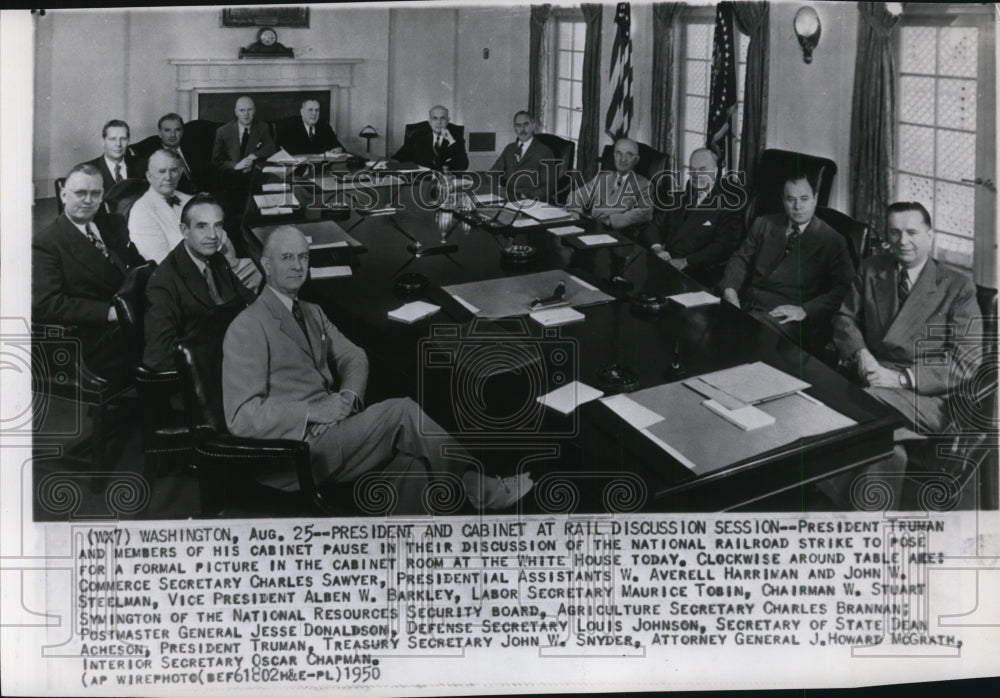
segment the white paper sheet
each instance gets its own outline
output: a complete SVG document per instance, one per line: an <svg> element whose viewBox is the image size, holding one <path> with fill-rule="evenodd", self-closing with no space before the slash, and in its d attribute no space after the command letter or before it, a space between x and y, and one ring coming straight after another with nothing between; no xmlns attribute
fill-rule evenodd
<svg viewBox="0 0 1000 698"><path fill-rule="evenodd" d="M313 267L310 272L313 279L317 280L351 276L352 271L350 266L332 266L328 267Z"/></svg>
<svg viewBox="0 0 1000 698"><path fill-rule="evenodd" d="M387 313L388 318L406 323L411 323L437 313L441 307L424 301L416 301L405 304L398 308Z"/></svg>
<svg viewBox="0 0 1000 698"><path fill-rule="evenodd" d="M573 225L568 225L551 228L548 228L548 231L558 236L580 233L584 232L584 228Z"/></svg>
<svg viewBox="0 0 1000 698"><path fill-rule="evenodd" d="M583 235L578 237L578 240L582 243L589 246L591 245L614 244L618 242L616 238L608 234L593 234L591 235Z"/></svg>
<svg viewBox="0 0 1000 698"><path fill-rule="evenodd" d="M577 406L601 397L603 392L578 381L574 381L537 398L537 402L554 409L564 414L570 414Z"/></svg>
<svg viewBox="0 0 1000 698"><path fill-rule="evenodd" d="M672 295L667 297L685 307L691 307L703 305L716 304L720 302L720 298L712 294L705 291L698 291Z"/></svg>
<svg viewBox="0 0 1000 698"><path fill-rule="evenodd" d="M635 428L641 430L664 420L664 418L648 409L622 394L601 398L601 402Z"/></svg>

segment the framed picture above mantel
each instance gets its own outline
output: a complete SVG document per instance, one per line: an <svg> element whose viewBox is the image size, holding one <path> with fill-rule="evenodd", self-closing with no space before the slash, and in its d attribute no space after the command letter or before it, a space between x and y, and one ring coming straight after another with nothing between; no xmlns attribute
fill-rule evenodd
<svg viewBox="0 0 1000 698"><path fill-rule="evenodd" d="M276 27L309 28L309 7L264 7L239 7L222 9L220 23L222 27L234 27L238 28L255 27Z"/></svg>

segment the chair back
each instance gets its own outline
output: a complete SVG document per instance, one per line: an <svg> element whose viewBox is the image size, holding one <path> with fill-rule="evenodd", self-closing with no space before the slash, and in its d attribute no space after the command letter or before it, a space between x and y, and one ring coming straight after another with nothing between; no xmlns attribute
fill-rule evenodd
<svg viewBox="0 0 1000 698"><path fill-rule="evenodd" d="M817 206L815 212L816 216L842 235L846 239L855 269L859 266L861 261L870 255L870 229L868 225L856 220L837 210L823 206Z"/></svg>
<svg viewBox="0 0 1000 698"><path fill-rule="evenodd" d="M64 209L64 205L61 196L61 192L65 184L65 177L58 177L53 180L57 209L57 215L62 215Z"/></svg>
<svg viewBox="0 0 1000 698"><path fill-rule="evenodd" d="M145 312L146 302L145 292L148 281L157 265L155 261L149 261L144 264L133 268L129 271L122 285L112 299L118 319L126 334L129 345L138 357L142 357L144 342L144 331L143 320Z"/></svg>
<svg viewBox="0 0 1000 698"><path fill-rule="evenodd" d="M666 168L667 158L666 154L656 150L644 143L638 143L639 158L634 171L650 180L657 173ZM604 146L601 156L601 169L610 171L615 169L614 156L614 144Z"/></svg>
<svg viewBox="0 0 1000 698"><path fill-rule="evenodd" d="M824 207L828 205L833 182L838 170L836 163L829 158L778 149L767 149L762 154L755 182L755 191L751 192L750 202L746 211L747 230L756 217L783 212L782 196L785 180L788 176L818 174L817 204Z"/></svg>
<svg viewBox="0 0 1000 698"><path fill-rule="evenodd" d="M175 360L180 377L182 396L192 432L207 429L223 434L227 433L222 397L222 381L223 339L230 323L246 307L241 303L227 303L211 310L176 347Z"/></svg>
<svg viewBox="0 0 1000 698"><path fill-rule="evenodd" d="M567 199L572 182L568 172L574 167L576 145L571 141L552 134L542 133L537 133L533 136L553 151L556 157L561 160L560 176L555 185L555 203L563 204Z"/></svg>
<svg viewBox="0 0 1000 698"><path fill-rule="evenodd" d="M129 178L117 183L105 194L105 203L109 213L123 216L127 221L130 210L136 200L142 196L149 188L149 182L144 178Z"/></svg>

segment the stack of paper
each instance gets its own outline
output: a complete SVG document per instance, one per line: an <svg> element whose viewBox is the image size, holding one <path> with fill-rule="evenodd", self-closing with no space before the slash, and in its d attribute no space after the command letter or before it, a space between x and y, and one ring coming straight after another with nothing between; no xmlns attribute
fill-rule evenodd
<svg viewBox="0 0 1000 698"><path fill-rule="evenodd" d="M669 299L685 307L691 307L712 304L716 304L720 302L720 298L712 294L705 291L696 291L668 296Z"/></svg>
<svg viewBox="0 0 1000 698"><path fill-rule="evenodd" d="M572 218L572 214L561 208L551 205L534 202L534 205L526 205L522 210L523 213L539 221L551 221Z"/></svg>
<svg viewBox="0 0 1000 698"><path fill-rule="evenodd" d="M293 209L289 207L282 207L278 206L280 207L275 207L260 209L260 214L265 216L278 215L284 215L293 213Z"/></svg>
<svg viewBox="0 0 1000 698"><path fill-rule="evenodd" d="M281 166L264 166L261 171L265 174L285 175L286 171L285 167Z"/></svg>
<svg viewBox="0 0 1000 698"><path fill-rule="evenodd" d="M345 240L340 240L324 243L312 244L311 239L308 237L310 250L318 250L330 248L348 247L349 243Z"/></svg>
<svg viewBox="0 0 1000 698"><path fill-rule="evenodd" d="M267 162L279 163L298 164L306 161L306 157L301 157L293 156L287 152L283 147L267 158Z"/></svg>
<svg viewBox="0 0 1000 698"><path fill-rule="evenodd" d="M583 228L573 225L567 225L563 226L548 228L548 231L558 236L568 235L585 232Z"/></svg>
<svg viewBox="0 0 1000 698"><path fill-rule="evenodd" d="M808 383L783 372L763 362L754 362L700 376L702 381L744 403L753 404L789 394L811 387Z"/></svg>
<svg viewBox="0 0 1000 698"><path fill-rule="evenodd" d="M279 193L271 193L254 195L254 201L263 214L265 209L280 207L291 207L298 206L299 203L293 193L289 192L281 192Z"/></svg>
<svg viewBox="0 0 1000 698"><path fill-rule="evenodd" d="M262 192L284 192L289 190L290 185L286 183L266 183L262 185Z"/></svg>
<svg viewBox="0 0 1000 698"><path fill-rule="evenodd" d="M394 320L410 324L434 314L440 310L440 306L435 305L424 301L415 301L406 304L398 308L387 313L388 318Z"/></svg>
<svg viewBox="0 0 1000 698"><path fill-rule="evenodd" d="M590 246L613 244L617 244L620 240L608 234L594 234L590 235L583 235L576 238L585 245Z"/></svg>
<svg viewBox="0 0 1000 698"><path fill-rule="evenodd" d="M350 276L353 274L350 266L332 266L328 267L311 267L310 274L314 280L318 280Z"/></svg>
<svg viewBox="0 0 1000 698"><path fill-rule="evenodd" d="M585 316L568 305L564 306L534 311L529 313L529 317L543 326L548 327L554 327L568 324L584 320Z"/></svg>
<svg viewBox="0 0 1000 698"><path fill-rule="evenodd" d="M578 406L602 396L603 392L577 381L574 381L547 394L537 398L537 402L556 410L565 415L569 414Z"/></svg>
<svg viewBox="0 0 1000 698"><path fill-rule="evenodd" d="M473 195L480 205L485 206L497 203L504 202L504 197L498 194L490 193L485 193L481 194L475 194Z"/></svg>

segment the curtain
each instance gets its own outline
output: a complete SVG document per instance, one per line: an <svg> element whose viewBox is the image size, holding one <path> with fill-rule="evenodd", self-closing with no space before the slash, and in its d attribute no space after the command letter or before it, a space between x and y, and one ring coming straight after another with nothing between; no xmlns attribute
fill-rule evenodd
<svg viewBox="0 0 1000 698"><path fill-rule="evenodd" d="M674 76L674 54L675 46L674 23L684 6L683 2L662 2L653 4L653 55L652 74L653 78L652 103L652 147L666 154L666 170L676 170L674 147L674 117L673 94L675 81Z"/></svg>
<svg viewBox="0 0 1000 698"><path fill-rule="evenodd" d="M582 117L578 141L578 167L585 178L589 179L595 175L599 166L600 126L601 122L600 105L600 63L603 5L594 3L586 3L580 5L586 26L583 73Z"/></svg>
<svg viewBox="0 0 1000 698"><path fill-rule="evenodd" d="M858 2L859 15L851 126L849 171L852 211L852 216L878 230L893 195L892 169L894 165L894 126L896 115L891 36L899 18L889 13L884 2Z"/></svg>
<svg viewBox="0 0 1000 698"><path fill-rule="evenodd" d="M539 130L543 132L549 111L548 98L549 90L549 62L551 58L549 48L546 44L546 24L551 14L551 4L546 4L531 6L529 33L529 98L527 110L535 117Z"/></svg>
<svg viewBox="0 0 1000 698"><path fill-rule="evenodd" d="M745 82L739 163L739 169L746 174L746 189L752 191L760 160L766 145L766 119L768 95L769 47L769 3L765 1L734 2L734 15L738 29L749 37Z"/></svg>

